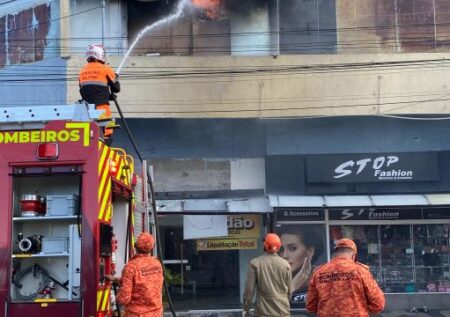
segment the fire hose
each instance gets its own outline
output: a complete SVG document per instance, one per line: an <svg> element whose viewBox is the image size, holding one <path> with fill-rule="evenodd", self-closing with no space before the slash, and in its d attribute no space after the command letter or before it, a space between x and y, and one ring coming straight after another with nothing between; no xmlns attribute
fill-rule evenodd
<svg viewBox="0 0 450 317"><path fill-rule="evenodd" d="M17 290L17 296L24 301L28 301L33 299L48 285L50 281L52 281L66 290L69 291L69 290L66 284L59 281L50 275L46 269L39 265L40 264L35 263L34 265L30 266L23 270L15 273L12 283L16 286ZM35 291L28 294L23 294L21 291L23 287L22 281L27 275L32 274L35 278L38 274L40 272L41 279ZM72 291L73 296L78 296L78 294Z"/></svg>
<svg viewBox="0 0 450 317"><path fill-rule="evenodd" d="M111 100L113 100L115 104L121 119L124 126L129 139L142 165L144 160L141 154L134 138L123 114L120 106L118 102L115 94L111 94ZM147 181L149 185L150 191L149 195L154 213L155 230L156 240L157 242L161 241L160 239L158 221L157 216L157 212L154 188L152 177L147 169ZM177 316L175 310L166 280L164 278L163 284L170 310L171 310L172 316ZM161 243L155 243L158 250L157 256L161 263L163 267L163 272L165 269L162 257L162 252Z"/></svg>
<svg viewBox="0 0 450 317"><path fill-rule="evenodd" d="M13 282L17 289L17 296L24 301L28 301L34 299L45 287L50 281L50 278L47 270L37 264L30 266L23 270L18 272L14 275ZM41 275L41 279L36 290L28 294L23 294L21 291L23 287L22 281L27 275L31 274L35 277L39 274Z"/></svg>

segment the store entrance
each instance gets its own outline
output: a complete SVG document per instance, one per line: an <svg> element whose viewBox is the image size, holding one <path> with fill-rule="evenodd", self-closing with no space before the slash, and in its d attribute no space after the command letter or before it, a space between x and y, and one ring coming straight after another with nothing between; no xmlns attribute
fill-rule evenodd
<svg viewBox="0 0 450 317"><path fill-rule="evenodd" d="M166 278L176 310L198 310L216 308L214 309L236 308L240 300L239 250L218 250L198 251L196 239L184 240L182 222L179 215L164 216L160 222L160 231L164 263L168 274Z"/></svg>

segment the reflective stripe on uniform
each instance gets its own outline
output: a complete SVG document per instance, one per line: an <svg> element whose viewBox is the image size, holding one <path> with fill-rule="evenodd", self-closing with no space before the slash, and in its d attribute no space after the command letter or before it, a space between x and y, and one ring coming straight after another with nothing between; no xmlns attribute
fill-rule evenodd
<svg viewBox="0 0 450 317"><path fill-rule="evenodd" d="M94 85L106 87L108 86L107 83L99 81L84 81L86 82L81 82L80 85L82 87L86 85Z"/></svg>

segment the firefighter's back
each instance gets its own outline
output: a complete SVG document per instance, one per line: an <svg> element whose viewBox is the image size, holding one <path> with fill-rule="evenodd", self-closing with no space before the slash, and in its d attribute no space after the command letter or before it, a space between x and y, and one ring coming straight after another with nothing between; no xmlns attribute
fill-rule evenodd
<svg viewBox="0 0 450 317"><path fill-rule="evenodd" d="M142 316L152 316L155 314L161 314L163 309L162 300L163 274L161 262L151 256L137 254L125 267L122 272L122 279L126 278L132 280L132 287L130 291L125 290L120 292L119 295L118 301L125 304L128 315L132 316L133 313Z"/></svg>
<svg viewBox="0 0 450 317"><path fill-rule="evenodd" d="M257 285L257 294L255 312L255 316L290 316L288 297L289 298L290 267L287 261L276 255L267 253L251 261L251 265L255 266Z"/></svg>
<svg viewBox="0 0 450 317"><path fill-rule="evenodd" d="M369 316L369 312L377 313L383 309L384 305L384 296L382 292L366 266L348 259L341 257L336 257L326 264L318 268L314 273L310 283L310 289L313 291L308 291L307 308L311 311L317 311L317 317L365 317Z"/></svg>
<svg viewBox="0 0 450 317"><path fill-rule="evenodd" d="M86 102L91 103L97 105L105 104L109 104L110 92L108 84L108 80L113 80L115 77L114 73L108 66L103 64L99 62L89 62L82 68L79 74L80 93L82 97Z"/></svg>

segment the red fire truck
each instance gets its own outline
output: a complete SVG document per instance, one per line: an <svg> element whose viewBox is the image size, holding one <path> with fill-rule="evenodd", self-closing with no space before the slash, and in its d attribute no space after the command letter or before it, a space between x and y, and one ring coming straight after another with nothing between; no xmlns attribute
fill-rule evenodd
<svg viewBox="0 0 450 317"><path fill-rule="evenodd" d="M139 176L134 173L133 159L124 150L107 146L99 139L99 124L95 119L99 117L100 112L85 104L59 106L4 108L0 109L0 180L1 186L0 203L0 316L15 317L38 316L53 317L94 317L113 316L115 309L113 288L103 275L120 275L121 270L133 251L133 238L136 233L143 230L143 221L138 225L133 222L142 219L142 199L142 193L137 194Z"/></svg>

